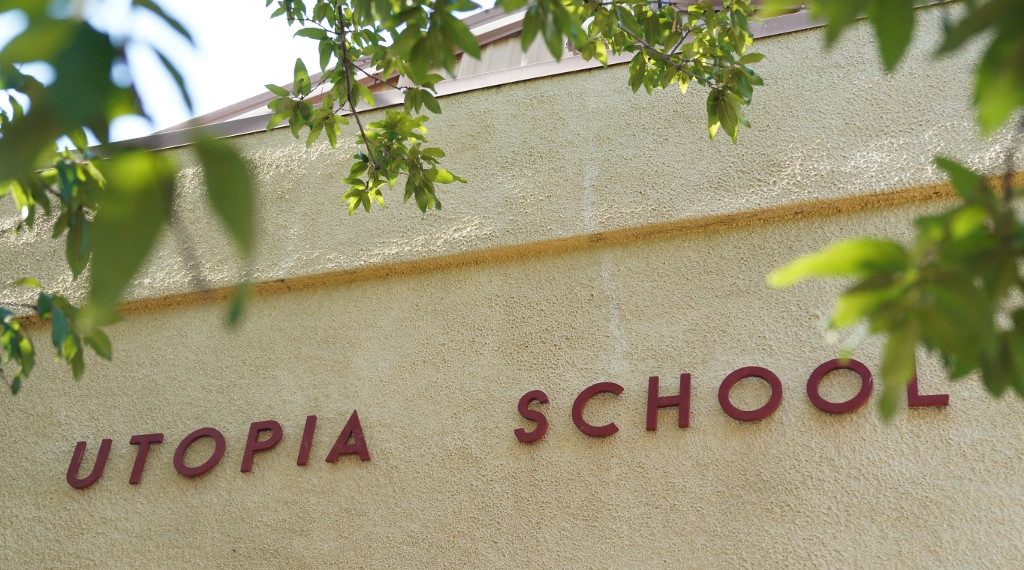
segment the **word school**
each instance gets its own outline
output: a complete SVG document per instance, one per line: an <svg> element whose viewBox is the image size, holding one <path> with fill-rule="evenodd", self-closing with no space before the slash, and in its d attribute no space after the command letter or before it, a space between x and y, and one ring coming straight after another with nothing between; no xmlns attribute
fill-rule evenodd
<svg viewBox="0 0 1024 570"><path fill-rule="evenodd" d="M866 365L852 359L835 359L819 365L811 374L806 385L807 397L816 408L829 414L846 414L856 411L868 401L873 389L872 375ZM718 398L722 410L733 419L743 422L755 422L771 416L781 404L783 392L782 384L777 375L763 367L750 366L740 368L727 375L719 387ZM690 424L691 374L684 373L680 375L678 395L660 396L660 379L655 376L649 378L646 420L646 431L657 431L658 409L678 407L678 428L688 428ZM600 394L621 395L624 390L623 386L612 382L599 382L584 389L576 397L572 406L571 419L578 430L585 435L597 438L611 436L619 430L615 422L595 426L584 419L584 409L592 398ZM523 444L535 443L543 438L549 426L548 417L541 411L530 406L549 403L548 395L543 390L532 390L521 397L518 403L518 412L525 419L535 424L533 429L516 428L513 435ZM846 402L831 402L820 396L819 387L826 375L837 370L850 370L858 376L861 384L859 391ZM755 410L741 410L730 401L731 390L740 381L747 378L757 378L766 382L772 393L765 404ZM907 400L909 408L944 407L948 405L949 398L947 394L920 395L916 376L907 388Z"/></svg>

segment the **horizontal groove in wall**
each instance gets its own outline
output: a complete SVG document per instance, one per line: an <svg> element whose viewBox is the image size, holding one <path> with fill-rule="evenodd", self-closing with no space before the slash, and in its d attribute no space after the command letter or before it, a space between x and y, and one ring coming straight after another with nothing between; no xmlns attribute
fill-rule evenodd
<svg viewBox="0 0 1024 570"><path fill-rule="evenodd" d="M871 194L827 200L806 201L760 209L686 219L481 250L423 259L278 279L253 284L253 297L276 295L310 289L342 285L348 283L430 272L512 260L518 260L574 252L602 246L614 245L661 238L695 235L815 218L826 218L929 202L954 199L955 195L949 184L937 183ZM203 291L196 291L135 300L122 304L121 309L124 316L225 300L233 293L230 286ZM1015 185L1024 184L1024 172L1018 172L1013 176ZM1001 183L1001 177L992 177L989 181L993 184ZM37 319L27 319L31 325Z"/></svg>

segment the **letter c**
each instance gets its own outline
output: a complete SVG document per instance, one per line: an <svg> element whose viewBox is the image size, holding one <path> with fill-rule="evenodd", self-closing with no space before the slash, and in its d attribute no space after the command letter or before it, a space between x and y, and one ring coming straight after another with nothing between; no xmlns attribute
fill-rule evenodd
<svg viewBox="0 0 1024 570"><path fill-rule="evenodd" d="M600 426L595 426L586 422L583 416L584 409L589 400L596 395L606 393L619 395L625 390L621 385L610 382L599 382L581 391L575 400L572 409L572 419L578 430L589 437L609 437L618 431L617 425L613 422Z"/></svg>

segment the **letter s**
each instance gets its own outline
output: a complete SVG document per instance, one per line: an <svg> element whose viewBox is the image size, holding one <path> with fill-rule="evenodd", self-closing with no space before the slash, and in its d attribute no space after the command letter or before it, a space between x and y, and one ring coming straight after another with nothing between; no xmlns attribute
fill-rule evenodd
<svg viewBox="0 0 1024 570"><path fill-rule="evenodd" d="M518 405L518 412L525 419L538 424L533 430L528 432L521 427L514 430L515 437L522 443L527 444L536 442L543 438L548 428L548 421L543 413L537 410L530 409L530 405L534 402L545 404L548 403L548 397L545 392L538 390L533 390L523 395L520 399Z"/></svg>

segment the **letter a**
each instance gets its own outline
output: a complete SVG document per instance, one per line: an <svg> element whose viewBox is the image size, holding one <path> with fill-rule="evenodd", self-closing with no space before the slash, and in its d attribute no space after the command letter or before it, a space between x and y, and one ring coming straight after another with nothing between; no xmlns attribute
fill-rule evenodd
<svg viewBox="0 0 1024 570"><path fill-rule="evenodd" d="M332 449L326 458L326 462L331 463L336 463L342 455L357 454L362 461L369 461L370 457L357 411L353 411L353 413L341 432ZM354 440L350 445L349 441L350 439Z"/></svg>

